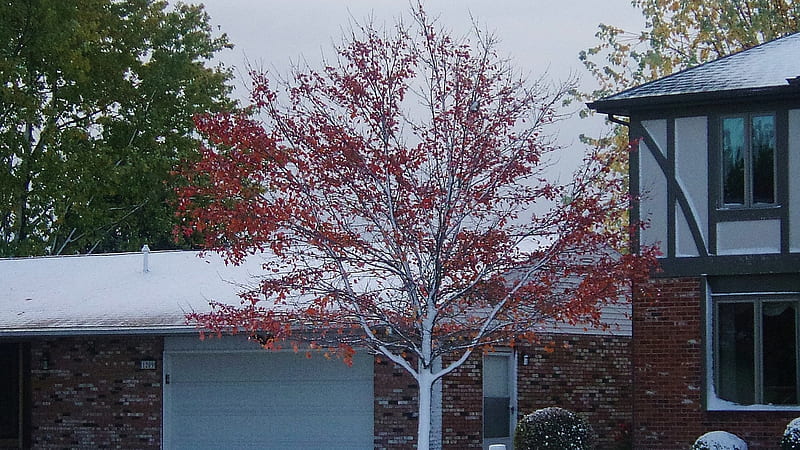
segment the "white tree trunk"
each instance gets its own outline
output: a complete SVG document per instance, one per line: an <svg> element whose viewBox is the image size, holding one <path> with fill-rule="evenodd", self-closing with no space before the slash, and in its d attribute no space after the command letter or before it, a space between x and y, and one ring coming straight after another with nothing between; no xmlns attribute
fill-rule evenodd
<svg viewBox="0 0 800 450"><path fill-rule="evenodd" d="M433 376L431 367L424 367L420 363L419 372L419 377L418 381L419 385L418 427L418 441L417 450L431 450L431 441L430 437L431 431L431 416Z"/></svg>
<svg viewBox="0 0 800 450"><path fill-rule="evenodd" d="M442 389L443 385L441 377L435 382L433 384L431 402L431 413L430 446L430 450L441 450L443 443L443 431L442 424L443 408ZM434 369L437 371L441 369L440 357L435 360Z"/></svg>

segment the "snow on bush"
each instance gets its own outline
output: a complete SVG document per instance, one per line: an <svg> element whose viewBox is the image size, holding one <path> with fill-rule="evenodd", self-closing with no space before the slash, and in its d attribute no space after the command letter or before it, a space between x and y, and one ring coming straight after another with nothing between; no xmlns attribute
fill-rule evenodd
<svg viewBox="0 0 800 450"><path fill-rule="evenodd" d="M800 450L800 418L796 418L788 424L786 428L783 436L781 440L781 450Z"/></svg>
<svg viewBox="0 0 800 450"><path fill-rule="evenodd" d="M513 447L517 450L593 450L596 446L596 437L593 429L587 420L568 410L556 407L549 407L534 412L523 417L517 424Z"/></svg>
<svg viewBox="0 0 800 450"><path fill-rule="evenodd" d="M690 450L747 450L747 444L740 438L734 434L723 431L712 431L699 437L692 446Z"/></svg>

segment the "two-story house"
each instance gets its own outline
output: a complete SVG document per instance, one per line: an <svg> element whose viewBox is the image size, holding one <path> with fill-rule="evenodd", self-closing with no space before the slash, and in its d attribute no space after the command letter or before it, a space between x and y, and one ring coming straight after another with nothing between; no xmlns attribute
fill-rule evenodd
<svg viewBox="0 0 800 450"><path fill-rule="evenodd" d="M648 224L634 239L634 245L658 245L663 253L660 270L633 303L633 428L635 448L663 449L688 448L699 435L712 430L725 430L739 435L753 448L776 448L787 422L800 414L800 163L800 32L589 103L590 108L628 126L633 148L630 159L631 192L640 197L631 216Z"/></svg>

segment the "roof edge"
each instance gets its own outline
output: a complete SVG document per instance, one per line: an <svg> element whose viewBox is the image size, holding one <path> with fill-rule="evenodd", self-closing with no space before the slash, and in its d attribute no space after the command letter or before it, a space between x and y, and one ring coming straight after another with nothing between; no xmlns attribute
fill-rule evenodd
<svg viewBox="0 0 800 450"><path fill-rule="evenodd" d="M733 103L758 97L760 101L785 100L795 98L800 99L800 88L788 85L782 86L776 86L760 88L741 89L709 92L701 92L629 98L613 100L600 99L592 102L587 102L586 106L595 111L602 114L613 114L625 116L630 116L631 110L646 109L653 109L683 105L699 105L717 103Z"/></svg>
<svg viewBox="0 0 800 450"><path fill-rule="evenodd" d="M157 335L180 334L198 333L201 331L195 326L183 325L185 326L164 326L142 327L65 327L31 328L0 329L0 339L12 337L39 337L84 336L115 335Z"/></svg>
<svg viewBox="0 0 800 450"><path fill-rule="evenodd" d="M737 57L741 54L763 47L773 45L777 42L791 37L795 35L800 35L800 30L795 32L787 33L777 38L763 42L755 46L739 50L721 57L692 66L684 68L676 72L636 85L602 98L593 103L606 101L610 102L637 99L655 98L659 96L648 96L628 97L621 99L613 99L615 97L629 93L629 92L639 90L650 85L661 82L666 79L674 78L688 72L699 70L706 66L717 64L721 61L726 60L730 58ZM712 91L715 93L726 92L724 91ZM675 94L678 95L687 95L685 94ZM770 86L774 88L779 86Z"/></svg>

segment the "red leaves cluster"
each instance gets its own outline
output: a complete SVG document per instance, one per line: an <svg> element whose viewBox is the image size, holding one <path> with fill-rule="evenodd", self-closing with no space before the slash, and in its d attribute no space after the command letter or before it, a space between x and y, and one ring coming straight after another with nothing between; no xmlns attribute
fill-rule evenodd
<svg viewBox="0 0 800 450"><path fill-rule="evenodd" d="M179 191L180 232L202 235L208 249L224 253L234 264L252 252L271 254L262 283L237 307L218 305L214 312L189 317L215 332L227 330L266 331L274 338L286 338L294 329L315 329L315 346L328 342L346 355L356 343L387 355L411 352L425 365L438 356L503 342L516 336L531 336L537 323L548 320L599 323L599 307L626 298L628 282L646 277L654 259L651 250L636 255L626 252L628 235L625 229L605 226L627 208L628 200L607 168L610 163L591 156L571 184L557 185L545 181L546 157L554 149L541 131L556 118L554 107L566 90L551 92L515 76L510 67L495 55L491 37L472 44L437 32L421 11L415 14L415 28L397 27L392 34L364 26L338 52L336 62L319 71L295 71L291 81L273 90L265 73L253 73L253 103L257 116L218 115L197 117L197 128L208 141L201 160L184 173L189 185ZM598 177L608 178L598 190Z"/></svg>

